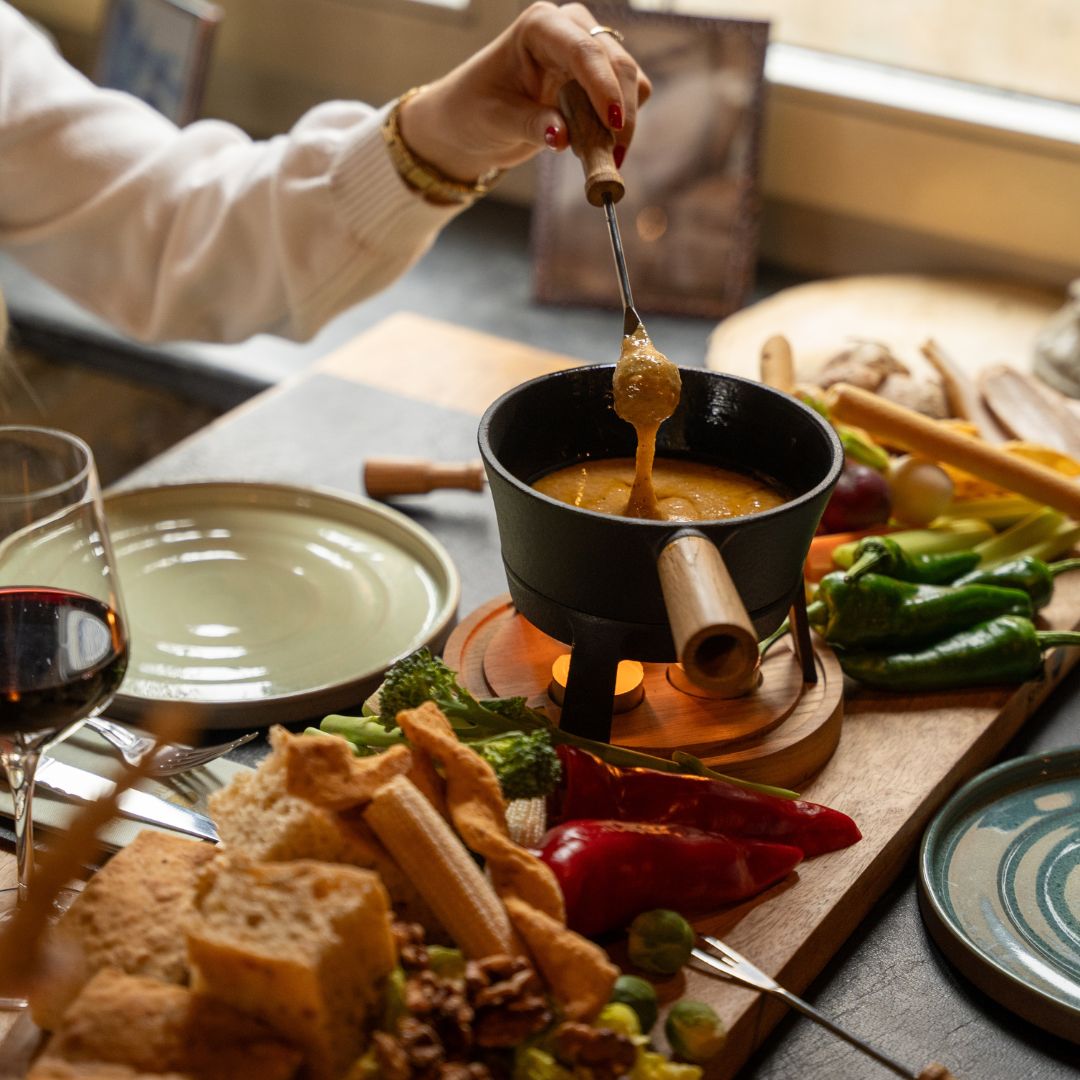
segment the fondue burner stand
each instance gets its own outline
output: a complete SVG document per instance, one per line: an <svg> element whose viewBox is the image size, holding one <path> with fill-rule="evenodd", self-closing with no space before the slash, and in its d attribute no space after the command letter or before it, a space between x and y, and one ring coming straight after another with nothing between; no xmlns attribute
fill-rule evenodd
<svg viewBox="0 0 1080 1080"><path fill-rule="evenodd" d="M470 692L479 697L521 696L575 733L665 758L682 749L719 771L759 782L792 787L823 766L836 748L842 716L842 675L832 651L809 632L804 599L792 609L793 634L774 645L761 665L758 686L744 696L720 698L692 685L676 663L642 663L639 674L620 672L617 696L615 667L619 658L602 633L590 640L586 627L572 649L538 630L514 606L509 594L502 594L466 617L451 633L444 656ZM573 717L561 714L559 700L567 701L572 685L578 692ZM568 653L570 662L563 686L554 678L553 668L565 670ZM573 719L587 717L586 726Z"/></svg>

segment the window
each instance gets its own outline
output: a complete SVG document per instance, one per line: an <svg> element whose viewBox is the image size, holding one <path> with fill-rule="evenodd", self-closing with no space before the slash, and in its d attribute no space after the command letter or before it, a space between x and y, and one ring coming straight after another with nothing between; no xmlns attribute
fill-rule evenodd
<svg viewBox="0 0 1080 1080"><path fill-rule="evenodd" d="M813 273L903 270L946 270L1000 274L1060 286L1080 272L1080 216L1074 206L1080 179L1080 7L1076 0L876 0L676 0L631 0L631 7L696 15L738 16L771 20L771 42L766 70L769 84L763 183L766 199L761 242L765 256Z"/></svg>

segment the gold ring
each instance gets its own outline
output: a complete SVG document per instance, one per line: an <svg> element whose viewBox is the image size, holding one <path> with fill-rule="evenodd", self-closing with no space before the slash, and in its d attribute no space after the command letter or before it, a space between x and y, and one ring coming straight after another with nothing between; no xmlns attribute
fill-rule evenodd
<svg viewBox="0 0 1080 1080"><path fill-rule="evenodd" d="M624 39L623 34L618 29L603 25L596 25L589 30L590 36L596 36L604 34L609 34L614 37L617 42L622 43Z"/></svg>

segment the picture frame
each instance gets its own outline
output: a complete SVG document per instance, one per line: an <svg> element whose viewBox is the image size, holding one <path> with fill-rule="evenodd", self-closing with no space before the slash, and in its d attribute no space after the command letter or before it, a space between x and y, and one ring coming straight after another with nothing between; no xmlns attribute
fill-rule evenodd
<svg viewBox="0 0 1080 1080"><path fill-rule="evenodd" d="M589 5L598 22L616 28L654 85L652 97L639 113L633 142L620 171L627 190L615 209L637 311L721 318L744 306L752 287L756 261L760 195L758 178L763 104L764 63L770 24L756 20L692 17ZM617 307L621 305L604 212L586 202L581 162L570 152L541 155L538 189L531 225L534 297L538 302Z"/></svg>
<svg viewBox="0 0 1080 1080"><path fill-rule="evenodd" d="M185 125L197 117L202 100L214 36L223 16L222 9L206 0L109 0L99 39L94 75L95 81L101 86L124 90L145 101L179 125Z"/></svg>

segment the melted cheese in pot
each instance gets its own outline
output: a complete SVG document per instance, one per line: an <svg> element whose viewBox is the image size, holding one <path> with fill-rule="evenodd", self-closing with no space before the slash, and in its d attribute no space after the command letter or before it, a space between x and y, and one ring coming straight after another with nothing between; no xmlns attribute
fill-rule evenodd
<svg viewBox="0 0 1080 1080"><path fill-rule="evenodd" d="M533 486L542 493L573 506L622 516L645 516L665 520L707 521L749 515L781 505L787 500L775 487L755 477L701 462L661 458L653 462L651 482L657 513L648 515L629 514L628 503L635 480L635 460L628 458L611 458L584 461L555 471L540 478Z"/></svg>
<svg viewBox="0 0 1080 1080"><path fill-rule="evenodd" d="M633 334L624 337L620 356L613 378L614 407L617 415L634 426L637 436L637 446L634 479L623 508L612 511L626 516L656 519L663 517L656 496L653 479L653 468L656 435L661 423L673 413L678 404L681 391L681 378L677 367L655 348L640 324Z"/></svg>

